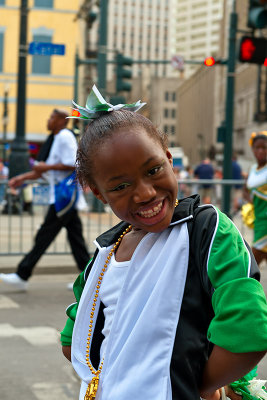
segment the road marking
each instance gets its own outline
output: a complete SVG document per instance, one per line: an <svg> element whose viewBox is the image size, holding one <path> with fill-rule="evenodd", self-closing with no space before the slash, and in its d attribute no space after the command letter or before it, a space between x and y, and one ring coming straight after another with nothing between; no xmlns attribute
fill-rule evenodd
<svg viewBox="0 0 267 400"><path fill-rule="evenodd" d="M35 346L51 345L52 344L59 343L59 333L56 329L49 327L44 326L36 327L18 328L13 326L9 324L0 324L0 337L8 337L8 338L16 336L20 336L31 344Z"/></svg>
<svg viewBox="0 0 267 400"><path fill-rule="evenodd" d="M67 383L65 384L56 384L43 382L41 383L35 383L32 388L32 390L34 394L38 400L59 400L57 399L63 400L67 400L71 399L76 398L78 397L78 393L75 394L73 389L73 385Z"/></svg>
<svg viewBox="0 0 267 400"><path fill-rule="evenodd" d="M18 308L20 307L18 303L15 302L8 297L3 295L0 295L0 309Z"/></svg>

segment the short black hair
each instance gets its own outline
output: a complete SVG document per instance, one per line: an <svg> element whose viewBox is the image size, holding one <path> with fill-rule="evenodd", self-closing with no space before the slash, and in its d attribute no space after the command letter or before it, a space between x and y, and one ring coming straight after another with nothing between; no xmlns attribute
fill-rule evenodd
<svg viewBox="0 0 267 400"><path fill-rule="evenodd" d="M260 132L259 131L255 137L253 137L252 142L252 147L253 147L256 141L260 139L267 140L267 135L263 133Z"/></svg>

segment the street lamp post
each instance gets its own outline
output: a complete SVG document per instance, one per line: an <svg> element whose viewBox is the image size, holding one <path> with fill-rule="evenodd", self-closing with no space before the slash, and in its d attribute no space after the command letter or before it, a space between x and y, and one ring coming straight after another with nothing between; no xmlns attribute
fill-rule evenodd
<svg viewBox="0 0 267 400"><path fill-rule="evenodd" d="M29 170L28 147L25 138L26 102L26 72L27 50L27 15L28 11L27 4L27 0L21 0L20 13L20 27L19 46L18 69L17 103L16 126L16 136L11 146L11 152L9 162L9 177L12 177L18 174Z"/></svg>
<svg viewBox="0 0 267 400"><path fill-rule="evenodd" d="M98 77L98 88L103 96L105 97L106 93L106 80L107 58L107 26L108 4L108 0L100 0L100 17L99 30L98 53L97 61ZM96 212L104 212L104 207L102 203L95 197L93 199L92 210Z"/></svg>
<svg viewBox="0 0 267 400"><path fill-rule="evenodd" d="M98 88L101 94L105 97L106 93L106 81L107 59L107 38L108 18L107 20L108 12L108 0L100 0L100 17L99 30L98 53L97 61L98 77Z"/></svg>
<svg viewBox="0 0 267 400"><path fill-rule="evenodd" d="M3 146L2 157L4 164L6 161L6 148L5 148L7 137L7 133L8 115L8 88L6 87L4 92L3 111Z"/></svg>

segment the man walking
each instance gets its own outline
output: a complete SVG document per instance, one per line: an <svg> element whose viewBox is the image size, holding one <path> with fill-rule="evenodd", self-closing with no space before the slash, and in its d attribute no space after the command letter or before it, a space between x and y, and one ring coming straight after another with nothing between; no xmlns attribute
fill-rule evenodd
<svg viewBox="0 0 267 400"><path fill-rule="evenodd" d="M72 209L60 217L57 216L55 208L55 184L61 181L75 169L75 165L77 146L76 140L72 132L66 128L69 119L65 118L69 115L63 110L55 109L51 114L46 127L52 132L53 137L50 137L50 149L48 149L46 161L41 161L36 163L31 171L15 176L9 180L9 187L14 188L22 185L25 180L35 180L43 176L49 182L50 188L50 204L44 221L36 235L34 245L32 249L22 260L19 264L16 273L4 274L0 274L0 280L18 290L27 290L28 286L28 280L32 274L34 267L38 261L63 227L67 228L68 240L71 247L72 253L79 269L83 271L89 260L89 256L82 233L82 224L76 209Z"/></svg>

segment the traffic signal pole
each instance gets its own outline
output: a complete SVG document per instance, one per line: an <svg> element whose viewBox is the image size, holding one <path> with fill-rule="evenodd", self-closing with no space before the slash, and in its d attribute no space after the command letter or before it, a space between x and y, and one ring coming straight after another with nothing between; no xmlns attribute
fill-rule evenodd
<svg viewBox="0 0 267 400"><path fill-rule="evenodd" d="M108 0L100 0L100 11L101 9L100 16L99 32L98 53L97 61L98 75L98 89L105 99L106 92L107 58L107 26L108 4Z"/></svg>
<svg viewBox="0 0 267 400"><path fill-rule="evenodd" d="M232 11L230 15L229 36L228 52L227 71L226 99L225 114L225 135L224 148L223 171L223 179L232 179L232 140L233 136L234 114L234 94L235 74L236 52L236 43L237 21L238 19L236 11L236 3L237 2L233 1L233 7ZM223 204L223 212L230 216L231 189L231 185L224 185L222 204Z"/></svg>
<svg viewBox="0 0 267 400"><path fill-rule="evenodd" d="M100 0L100 11L101 9L100 16L99 30L98 53L97 61L98 77L98 89L105 99L106 95L106 86L107 64L107 37L108 21L107 17L108 13L108 0ZM94 196L93 201L92 207L92 211L97 212L103 212L104 208L103 203Z"/></svg>
<svg viewBox="0 0 267 400"><path fill-rule="evenodd" d="M9 177L12 177L18 174L29 170L29 162L28 147L25 138L26 103L26 65L28 48L27 47L27 17L28 11L27 0L21 0L20 13L20 26L19 47L18 70L17 102L16 125L16 136L11 146L11 151L9 163Z"/></svg>

